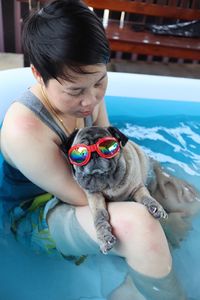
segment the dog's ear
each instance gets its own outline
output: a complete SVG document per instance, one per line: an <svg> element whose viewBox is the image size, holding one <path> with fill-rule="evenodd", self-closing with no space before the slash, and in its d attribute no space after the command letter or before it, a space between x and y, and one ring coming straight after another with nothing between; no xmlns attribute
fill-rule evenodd
<svg viewBox="0 0 200 300"><path fill-rule="evenodd" d="M107 128L108 130L112 135L113 136L120 141L122 146L125 146L126 142L127 144L128 138L128 137L121 132L118 128L110 126L110 127Z"/></svg>
<svg viewBox="0 0 200 300"><path fill-rule="evenodd" d="M78 129L75 130L71 133L67 139L66 144L65 142L64 149L67 154L69 150L72 145L73 142L76 135L78 131Z"/></svg>

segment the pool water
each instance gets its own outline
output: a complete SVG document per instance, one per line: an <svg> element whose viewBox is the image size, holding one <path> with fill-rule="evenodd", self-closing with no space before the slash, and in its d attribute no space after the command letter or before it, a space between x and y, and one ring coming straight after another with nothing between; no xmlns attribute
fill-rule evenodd
<svg viewBox="0 0 200 300"><path fill-rule="evenodd" d="M171 174L186 180L193 185L200 191L200 102L163 101L148 99L134 99L125 98L126 105L122 106L123 100L118 97L108 97L107 102L107 108L111 115L110 119L111 123L117 127L132 140L141 146L147 154L160 162L167 170ZM174 262L176 271L188 292L189 296L197 300L200 300L200 288L199 284L200 272L200 216L196 216L193 221L193 228L186 240L181 243L181 247L173 251ZM113 111L113 107L118 109Z"/></svg>
<svg viewBox="0 0 200 300"><path fill-rule="evenodd" d="M85 299L102 300L106 299L106 295L122 282L126 273L126 266L122 258L103 256L90 256L81 266L76 266L71 262L56 258L50 258L43 255L37 255L24 248L15 241L8 229L0 230L0 300L60 300L65 299L70 300ZM132 140L139 144L147 154L161 162L170 173L186 180L200 190L200 103L195 102L163 101L148 99L137 99L113 97L107 97L106 101L111 123L119 128ZM200 273L200 217L196 216L193 221L193 228L186 239L181 244L180 248L173 250L174 263L177 274L184 285L190 298L196 300L200 300L200 287L199 283Z"/></svg>

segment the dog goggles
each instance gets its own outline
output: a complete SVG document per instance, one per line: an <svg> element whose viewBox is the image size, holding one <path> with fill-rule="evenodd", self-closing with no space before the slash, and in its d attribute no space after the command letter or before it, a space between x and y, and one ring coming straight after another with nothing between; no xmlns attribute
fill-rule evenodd
<svg viewBox="0 0 200 300"><path fill-rule="evenodd" d="M97 152L101 157L108 159L112 158L117 155L120 150L120 144L116 138L112 137L106 137L99 139L95 144L89 145L81 144L77 144L73 146L69 149L68 156L70 163L75 165L80 166L86 165L89 161L91 157L91 153L93 152Z"/></svg>

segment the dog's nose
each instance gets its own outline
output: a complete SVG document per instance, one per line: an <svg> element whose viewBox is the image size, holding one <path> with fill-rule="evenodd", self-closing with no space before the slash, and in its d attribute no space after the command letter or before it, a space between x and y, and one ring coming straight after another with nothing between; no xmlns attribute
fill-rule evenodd
<svg viewBox="0 0 200 300"><path fill-rule="evenodd" d="M100 175L106 172L100 169L95 169L91 171L90 174L93 175Z"/></svg>
<svg viewBox="0 0 200 300"><path fill-rule="evenodd" d="M95 160L99 158L99 154L96 152L92 152L91 157L94 161Z"/></svg>

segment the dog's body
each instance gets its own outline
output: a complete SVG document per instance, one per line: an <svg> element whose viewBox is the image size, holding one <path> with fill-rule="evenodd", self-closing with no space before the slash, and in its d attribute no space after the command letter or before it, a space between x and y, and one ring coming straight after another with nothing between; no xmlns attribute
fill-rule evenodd
<svg viewBox="0 0 200 300"><path fill-rule="evenodd" d="M107 159L100 157L97 153L93 153L90 161L85 166L73 166L74 177L82 188L85 190L92 213L97 234L101 250L104 254L113 247L116 239L112 233L112 229L109 221L109 217L106 206L106 201L123 201L132 200L144 204L152 215L156 218L168 218L165 209L169 212L178 212L173 210L174 203L165 203L166 199L166 191L163 185L170 182L168 174L163 173L159 165L149 158L147 156L138 145L132 142L128 142L124 147L122 147L120 153L111 159ZM98 139L107 136L114 136L123 144L124 135L118 130L112 127L107 128L97 127L89 127L81 129L72 137L73 141L70 145L79 144L83 144L90 145L96 143ZM185 183L190 192L188 196L197 197L191 186ZM149 174L154 174L153 178L149 178ZM179 189L175 184L175 188ZM157 195L154 199L153 195ZM165 198L164 202L161 198Z"/></svg>

